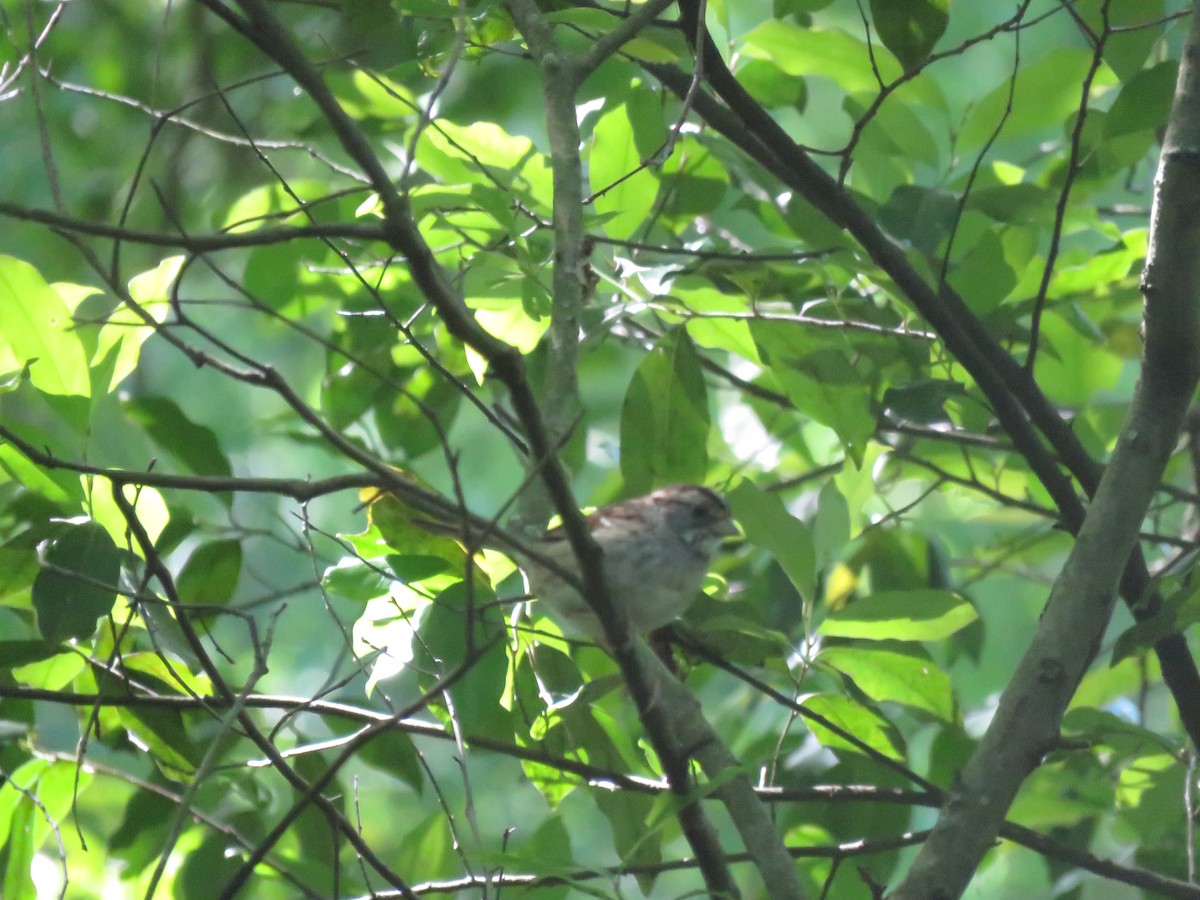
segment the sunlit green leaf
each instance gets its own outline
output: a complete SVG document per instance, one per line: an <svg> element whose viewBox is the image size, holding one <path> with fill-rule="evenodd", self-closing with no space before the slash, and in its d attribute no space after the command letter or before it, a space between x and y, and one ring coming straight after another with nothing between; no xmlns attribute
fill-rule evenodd
<svg viewBox="0 0 1200 900"><path fill-rule="evenodd" d="M818 722L806 720L813 734L821 744L834 750L845 752L864 753L861 744L894 759L904 759L904 754L900 737L886 720L866 707L840 695L819 694L805 698L800 704L806 709L823 717L844 732L852 736L854 741L831 730Z"/></svg>
<svg viewBox="0 0 1200 900"><path fill-rule="evenodd" d="M872 69L872 58L863 42L843 31L831 29L803 28L785 20L767 20L743 36L745 52L752 56L770 60L790 75L807 77L817 73L822 77L836 81L844 90L855 91L878 87L878 77ZM891 81L901 73L900 67L890 53L881 52L877 46L874 57L880 75L885 81Z"/></svg>
<svg viewBox="0 0 1200 900"><path fill-rule="evenodd" d="M28 364L31 382L40 390L53 394L87 395L91 389L83 349L77 336L73 333L70 313L62 299L42 278L34 267L21 260L0 255L0 371L18 370Z"/></svg>
<svg viewBox="0 0 1200 900"><path fill-rule="evenodd" d="M727 495L734 517L751 542L772 554L788 576L802 597L812 598L815 592L816 562L813 539L807 526L789 513L779 496L762 491L746 479Z"/></svg>
<svg viewBox="0 0 1200 900"><path fill-rule="evenodd" d="M101 476L84 476L83 480L88 491L88 498L84 508L90 513L93 520L105 528L116 544L128 544L137 554L142 555L142 547L137 541L128 541L129 523L113 497L112 482ZM122 487L122 496L133 508L140 524L151 542L156 541L168 525L169 513L162 495L157 489L125 483Z"/></svg>
<svg viewBox="0 0 1200 900"><path fill-rule="evenodd" d="M952 592L933 590L882 591L853 602L843 609L832 613L821 623L820 632L828 636L880 640L934 641L948 637L977 619L978 615L970 603Z"/></svg>
<svg viewBox="0 0 1200 900"><path fill-rule="evenodd" d="M632 94L624 105L605 113L595 125L588 163L592 191L597 193L593 206L597 212L616 214L605 223L605 230L611 238L628 238L641 227L655 200L658 188L658 178L652 165L652 157L665 143L667 135L660 108L655 98L647 92L637 91Z"/></svg>
<svg viewBox="0 0 1200 900"><path fill-rule="evenodd" d="M640 364L626 394L621 414L621 470L629 490L634 493L647 492L651 487L674 482L702 482L706 475L708 460L706 445L710 423L706 386L695 349L684 332L674 329L662 339Z"/></svg>
<svg viewBox="0 0 1200 900"><path fill-rule="evenodd" d="M872 409L871 387L853 367L848 356L838 346L819 339L802 329L794 328L780 322L755 322L750 327L762 357L796 409L833 429L842 440L848 452L857 459L861 459L866 441L876 428Z"/></svg>
<svg viewBox="0 0 1200 900"><path fill-rule="evenodd" d="M920 709L948 722L954 718L955 706L949 676L931 660L920 656L867 646L830 646L822 649L819 661L848 676L861 691L876 702L892 701Z"/></svg>

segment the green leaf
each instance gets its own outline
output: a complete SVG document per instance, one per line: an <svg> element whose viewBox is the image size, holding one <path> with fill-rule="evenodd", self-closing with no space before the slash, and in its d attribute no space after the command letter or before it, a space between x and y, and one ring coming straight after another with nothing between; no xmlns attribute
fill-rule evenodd
<svg viewBox="0 0 1200 900"><path fill-rule="evenodd" d="M376 71L368 72L357 68L351 76L356 95L352 100L347 91L343 102L356 118L374 117L388 121L402 121L417 114L420 108L410 90L402 84L386 77Z"/></svg>
<svg viewBox="0 0 1200 900"><path fill-rule="evenodd" d="M34 790L38 779L44 771L55 764L49 759L35 757L23 763L0 784L0 847L4 847L8 840L13 816L19 804L26 801L26 794Z"/></svg>
<svg viewBox="0 0 1200 900"><path fill-rule="evenodd" d="M834 481L830 480L823 485L818 496L817 513L812 524L812 540L817 564L821 569L835 562L850 538L851 526L849 509L846 499Z"/></svg>
<svg viewBox="0 0 1200 900"><path fill-rule="evenodd" d="M321 581L323 589L332 596L363 603L387 594L391 581L379 567L366 564L352 557L347 557L325 570Z"/></svg>
<svg viewBox="0 0 1200 900"><path fill-rule="evenodd" d="M842 695L824 694L814 694L801 701L803 708L820 715L870 748L894 759L904 760L901 738L889 722L874 711ZM818 723L806 718L805 723L816 739L824 746L836 751L850 751L860 754L864 752L862 748Z"/></svg>
<svg viewBox="0 0 1200 900"><path fill-rule="evenodd" d="M426 773L417 750L410 735L398 729L392 729L374 737L363 747L360 757L368 763L400 779L417 793L422 792L425 784ZM345 722L345 733L356 731L358 726L354 723Z"/></svg>
<svg viewBox="0 0 1200 900"><path fill-rule="evenodd" d="M278 312L297 314L303 310L303 289L300 283L300 270L305 257L304 248L296 243L280 246L257 247L251 251L247 260L244 281L245 290L256 299Z"/></svg>
<svg viewBox="0 0 1200 900"><path fill-rule="evenodd" d="M905 172L912 173L914 161L937 165L940 157L938 144L923 121L929 118L927 106L915 104L888 103L876 109L867 121L860 140L860 148L871 148L877 153L888 157ZM845 109L856 121L862 119L877 97L877 91L865 91L847 95Z"/></svg>
<svg viewBox="0 0 1200 900"><path fill-rule="evenodd" d="M877 702L896 702L926 711L943 720L951 722L955 720L955 705L950 677L931 660L922 656L873 647L847 646L838 645L823 648L818 657L818 663L828 666L848 676L865 695Z"/></svg>
<svg viewBox="0 0 1200 900"><path fill-rule="evenodd" d="M1079 48L1058 48L1050 51L1034 62L1024 63L1018 70L1010 93L1010 78L1004 74L1000 83L972 109L960 134L958 145L962 151L974 150L990 138L1003 121L1003 137L1011 139L1059 125L1079 107L1081 83L1092 63L1092 51ZM1113 74L1102 67L1096 74L1092 84L1093 91L1113 84Z"/></svg>
<svg viewBox="0 0 1200 900"><path fill-rule="evenodd" d="M378 540L374 546L359 546L360 553L367 558L400 554L415 556L433 556L448 562L447 570L463 570L465 559L463 547L453 538L435 532L423 524L428 518L403 502L396 494L368 495L370 521L376 531ZM370 530L361 536L370 540ZM352 539L360 536L347 536Z"/></svg>
<svg viewBox="0 0 1200 900"><path fill-rule="evenodd" d="M37 845L35 841L35 824L40 813L32 797L21 797L13 810L9 824L5 866L1 895L12 900L36 900L38 893L34 884L31 871Z"/></svg>
<svg viewBox="0 0 1200 900"><path fill-rule="evenodd" d="M870 0L870 7L874 24L884 45L895 54L907 71L914 69L928 58L934 46L945 30L949 16L949 0Z"/></svg>
<svg viewBox="0 0 1200 900"><path fill-rule="evenodd" d="M763 491L747 479L726 495L733 515L750 542L772 554L802 597L812 600L816 590L816 558L813 539L807 526L789 513L779 495Z"/></svg>
<svg viewBox="0 0 1200 900"><path fill-rule="evenodd" d="M1184 632L1192 625L1200 621L1200 587L1180 589L1170 594L1155 614L1136 623L1120 634L1114 643L1110 665L1115 665L1127 657L1149 649L1163 639L1171 635Z"/></svg>
<svg viewBox="0 0 1200 900"><path fill-rule="evenodd" d="M659 178L650 166L642 166L661 148L667 137L666 127L662 121L663 111L653 94L644 89L632 93L624 104L602 115L595 125L588 160L588 170L592 191L601 192L594 202L594 210L600 214L614 214L603 226L612 239L627 239L643 227L657 197Z"/></svg>
<svg viewBox="0 0 1200 900"><path fill-rule="evenodd" d="M75 799L84 795L92 780L92 774L85 768L77 770L74 764L65 760L54 761L35 758L20 765L0 786L0 847L6 847L7 867L4 877L3 897L36 897L30 875L32 856L51 835L52 823L62 824L71 811Z"/></svg>
<svg viewBox="0 0 1200 900"><path fill-rule="evenodd" d="M225 606L233 596L236 590L242 566L243 556L241 543L236 540L217 540L200 545L190 556L177 578L176 585L180 601L185 604L200 606Z"/></svg>
<svg viewBox="0 0 1200 900"><path fill-rule="evenodd" d="M1104 3L1091 0L1077 5L1078 14L1094 34L1107 33L1103 48L1103 61L1124 81L1133 77L1142 69L1150 55L1160 46L1166 30L1174 25L1173 17L1167 13L1165 0L1137 0L1133 2Z"/></svg>
<svg viewBox="0 0 1200 900"><path fill-rule="evenodd" d="M12 445L0 443L0 467L17 483L55 504L60 504L69 508L77 508L86 499L79 478L72 472L45 469L30 460ZM22 437L30 439L27 429Z"/></svg>
<svg viewBox="0 0 1200 900"><path fill-rule="evenodd" d="M597 32L602 34L612 30L618 20L608 11L597 8L569 8L542 13L542 18L547 22L570 25L575 27Z"/></svg>
<svg viewBox="0 0 1200 900"><path fill-rule="evenodd" d="M32 595L39 631L48 641L57 642L73 638L87 638L95 630L97 618L109 614L115 602L121 563L121 555L105 528L93 522L68 526L60 536L51 541L45 552L45 566L34 581Z"/></svg>
<svg viewBox="0 0 1200 900"><path fill-rule="evenodd" d="M31 548L17 547L0 547L0 604L28 607L29 590L39 570L39 566L35 551Z"/></svg>
<svg viewBox="0 0 1200 900"><path fill-rule="evenodd" d="M57 653L59 648L55 645L45 641L26 639L28 640L0 640L0 668L7 669L14 668L50 658Z"/></svg>
<svg viewBox="0 0 1200 900"><path fill-rule="evenodd" d="M654 867L662 862L662 829L648 830L645 825L655 814L655 797L628 791L603 791L593 794L595 802L608 821L612 831L615 848L622 865ZM642 891L648 894L651 884L641 883Z"/></svg>
<svg viewBox="0 0 1200 900"><path fill-rule="evenodd" d="M528 354L535 348L550 325L550 321L547 317L536 321L528 315L520 304L510 304L507 309L501 310L480 309L475 314L476 320L488 333L514 347L523 354ZM469 365L478 382L482 384L488 361L471 347L467 347L466 357Z"/></svg>
<svg viewBox="0 0 1200 900"><path fill-rule="evenodd" d="M751 324L751 331L763 360L796 409L834 430L855 462L861 462L867 441L875 431L875 417L872 411L872 388L865 378L856 371L847 352L850 348L784 322L756 321Z"/></svg>
<svg viewBox="0 0 1200 900"><path fill-rule="evenodd" d="M515 170L533 153L533 144L527 137L510 134L495 122L479 121L464 126L447 120L439 119L423 135L433 146L459 161L470 163L459 170L478 174L478 169L472 167L480 164L491 169L498 169L502 172ZM454 177L452 170L446 172L446 181L450 183L471 183L475 178Z"/></svg>
<svg viewBox="0 0 1200 900"><path fill-rule="evenodd" d="M1163 62L1139 73L1124 84L1104 119L1104 133L1111 137L1145 130L1154 131L1162 127L1167 118L1174 92L1178 69L1178 62L1172 60Z"/></svg>
<svg viewBox="0 0 1200 900"><path fill-rule="evenodd" d="M112 366L106 389L112 391L137 368L142 345L155 331L155 323L165 323L171 308L171 287L183 267L184 256L165 257L156 267L132 278L128 285L130 295L150 321L133 308L122 306L110 314L99 332L92 362L98 365L97 372L103 372L105 361Z"/></svg>
<svg viewBox="0 0 1200 900"><path fill-rule="evenodd" d="M50 394L89 396L90 382L84 351L77 335L73 332L70 311L60 296L43 279L34 267L21 260L0 255L0 371L19 370L28 363L30 379L36 388Z"/></svg>
<svg viewBox="0 0 1200 900"><path fill-rule="evenodd" d="M1017 285L1018 277L1006 260L1005 249L999 236L992 230L982 235L976 245L960 260L956 262L948 277L949 283L963 298L973 313L984 318L995 309Z"/></svg>
<svg viewBox="0 0 1200 900"><path fill-rule="evenodd" d="M146 747L162 773L173 781L185 781L194 772L200 755L196 750L181 714L174 710L146 708L119 708L116 715L121 724L141 745Z"/></svg>
<svg viewBox="0 0 1200 900"><path fill-rule="evenodd" d="M140 396L122 399L122 408L129 417L143 427L156 443L177 459L194 474L227 477L232 474L232 468L213 430L195 423L188 418L173 399L163 396Z"/></svg>
<svg viewBox="0 0 1200 900"><path fill-rule="evenodd" d="M638 35L625 42L622 46L622 53L639 61L653 63L676 63L686 55L686 47L681 40L673 46L669 46L657 39L664 33L659 32L650 37L644 35ZM668 36L674 32L667 32Z"/></svg>
<svg viewBox="0 0 1200 900"><path fill-rule="evenodd" d="M464 582L458 581L437 595L421 622L419 641L414 642L417 665L421 670L446 674L464 662L468 643L466 635L468 629L474 629L475 652L480 655L472 660L468 672L451 687L455 720L465 733L511 740L512 726L508 712L500 705L509 666L504 644L493 642L484 653L479 649L499 635L503 627L493 593L477 584L470 599L474 604L474 622L468 614L468 594Z"/></svg>
<svg viewBox="0 0 1200 900"><path fill-rule="evenodd" d="M757 58L748 58L739 65L736 72L737 80L750 95L766 108L792 107L802 109L807 96L805 82L800 78L784 72L773 60Z"/></svg>
<svg viewBox="0 0 1200 900"><path fill-rule="evenodd" d="M420 872L423 879L434 880L458 874L458 856L454 849L456 840L446 817L439 812L434 812L420 822L406 823L399 849L395 856L394 864L401 872Z"/></svg>
<svg viewBox="0 0 1200 900"><path fill-rule="evenodd" d="M13 678L17 681L35 688L54 691L62 690L83 670L87 663L84 657L77 653L62 653L49 658L15 667L12 671Z"/></svg>
<svg viewBox="0 0 1200 900"><path fill-rule="evenodd" d="M91 513L93 520L104 527L117 544L127 541L128 523L113 495L113 483L103 476L95 475L83 479L89 483L89 496L84 508ZM151 542L157 541L169 522L169 511L161 494L155 488L124 483L121 488L122 495L134 509L138 519ZM132 549L141 556L142 548L135 542Z"/></svg>
<svg viewBox="0 0 1200 900"><path fill-rule="evenodd" d="M127 877L136 876L158 856L176 809L171 800L151 790L143 789L134 792L124 806L120 823L109 839L107 849L110 856L121 861L124 865L123 872Z"/></svg>
<svg viewBox="0 0 1200 900"><path fill-rule="evenodd" d="M894 237L909 243L927 257L932 258L936 256L945 238L949 236L958 218L956 197L945 190L914 185L901 185L895 189L879 212L879 223Z"/></svg>
<svg viewBox="0 0 1200 900"><path fill-rule="evenodd" d="M234 233L243 233L270 225L295 224L307 220L298 203L320 197L325 191L325 183L315 180L289 179L286 186L273 182L250 189L231 205L224 218L222 229ZM168 286L169 280L146 273L155 284L155 290ZM156 272L163 276L170 273L161 266ZM174 257L176 268L176 275L181 257ZM164 266L172 260L164 260Z"/></svg>
<svg viewBox="0 0 1200 900"><path fill-rule="evenodd" d="M187 854L174 880L180 900L208 900L219 886L224 886L232 879L242 865L245 850L231 850L231 841L226 836L209 832L193 850Z"/></svg>
<svg viewBox="0 0 1200 900"><path fill-rule="evenodd" d="M621 447L620 462L627 489L634 494L645 493L654 486L674 482L702 482L707 474L708 461L707 444L710 422L707 393L699 358L686 332L679 328L668 331L638 366L622 404L620 427Z"/></svg>
<svg viewBox="0 0 1200 900"><path fill-rule="evenodd" d="M827 636L877 640L936 641L948 637L976 620L979 616L969 602L953 592L936 590L882 591L854 601L841 610L831 613L820 625L819 632Z"/></svg>
<svg viewBox="0 0 1200 900"><path fill-rule="evenodd" d="M1043 314L1041 335L1042 349L1037 358L1037 376L1043 391L1055 401L1065 406L1084 404L1096 393L1114 387L1123 369L1123 362L1104 347L1102 334L1084 334L1082 329L1055 311Z"/></svg>
<svg viewBox="0 0 1200 900"><path fill-rule="evenodd" d="M873 57L863 41L837 29L803 28L793 23L775 19L764 22L745 34L741 40L744 52L751 57L770 60L788 74L797 77L810 77L815 74L835 82L846 91L878 90L880 76L887 83L902 75L902 70L890 53L881 52L877 46ZM878 74L872 69L872 62L878 67Z"/></svg>

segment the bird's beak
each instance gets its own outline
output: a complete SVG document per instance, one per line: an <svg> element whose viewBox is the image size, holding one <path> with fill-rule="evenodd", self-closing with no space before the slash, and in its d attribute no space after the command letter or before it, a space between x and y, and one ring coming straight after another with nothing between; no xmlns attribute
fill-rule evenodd
<svg viewBox="0 0 1200 900"><path fill-rule="evenodd" d="M742 533L734 521L728 518L721 526L718 533L723 537L731 538L736 537L741 537Z"/></svg>

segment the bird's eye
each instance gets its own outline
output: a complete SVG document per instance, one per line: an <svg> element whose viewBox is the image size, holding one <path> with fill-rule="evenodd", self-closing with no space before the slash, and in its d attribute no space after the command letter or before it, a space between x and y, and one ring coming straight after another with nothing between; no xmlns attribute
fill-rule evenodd
<svg viewBox="0 0 1200 900"><path fill-rule="evenodd" d="M722 507L710 502L706 502L697 505L692 508L692 517L695 522L700 523L704 522L715 521L725 517L725 513Z"/></svg>

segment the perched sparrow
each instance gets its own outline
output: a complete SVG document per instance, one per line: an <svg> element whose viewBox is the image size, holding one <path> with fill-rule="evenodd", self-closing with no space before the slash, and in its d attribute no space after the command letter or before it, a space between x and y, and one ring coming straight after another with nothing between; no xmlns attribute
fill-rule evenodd
<svg viewBox="0 0 1200 900"><path fill-rule="evenodd" d="M644 634L669 624L685 612L699 593L715 550L724 538L738 534L725 501L711 489L693 485L675 485L598 509L586 517L591 533L603 552L602 567L612 601L623 606L633 631ZM524 546L539 559L518 551L510 541L483 541L512 556L524 572L531 594L544 603L559 623L604 644L603 626L576 588L550 567L578 577L574 555L564 530L557 527Z"/></svg>
<svg viewBox="0 0 1200 900"><path fill-rule="evenodd" d="M712 557L722 539L738 534L724 500L711 489L693 485L676 485L598 509L586 518L593 537L603 552L602 566L612 602L623 605L633 630L643 634L665 626L681 616L695 600L705 579ZM603 627L579 592L547 567L517 554L516 559L526 576L532 594L547 605L556 618L592 638L603 642ZM529 547L571 574L577 571L572 550L563 529L555 527Z"/></svg>

